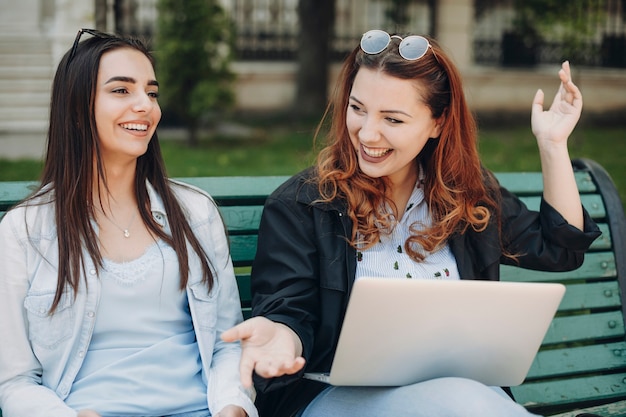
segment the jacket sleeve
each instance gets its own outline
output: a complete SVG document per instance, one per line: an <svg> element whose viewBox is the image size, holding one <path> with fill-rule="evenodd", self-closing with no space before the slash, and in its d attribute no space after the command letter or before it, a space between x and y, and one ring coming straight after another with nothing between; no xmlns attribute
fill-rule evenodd
<svg viewBox="0 0 626 417"><path fill-rule="evenodd" d="M516 265L528 269L551 271L568 271L578 268L583 262L585 253L593 242L601 233L597 225L583 207L584 219L584 227L582 231L571 225L551 206L542 198L539 212L529 210L524 203L506 189L501 188L502 200L502 238L505 251L510 254L516 255L517 262L508 257L503 258L503 263Z"/></svg>
<svg viewBox="0 0 626 417"><path fill-rule="evenodd" d="M296 202L295 196L297 181L291 181L280 188L266 201L259 229L258 246L252 269L253 316L263 316L273 321L287 325L299 336L303 347L303 357L309 361L314 343L314 330L319 320L319 255L316 245L316 231L314 217L310 206ZM289 375L271 380L255 379L256 387L263 391L285 385L301 376L301 372L295 375Z"/></svg>
<svg viewBox="0 0 626 417"><path fill-rule="evenodd" d="M75 417L77 412L70 408L51 390L41 384L42 367L33 353L28 336L28 322L24 305L24 301L29 287L27 252L26 245L30 244L26 238L24 209L20 208L7 213L0 223L0 263L1 267L0 278L0 333L3 339L0 345L0 406L4 417L19 417L23 416L38 417Z"/></svg>
<svg viewBox="0 0 626 417"><path fill-rule="evenodd" d="M198 310L199 314L215 316L215 329L203 328L203 324L199 321L196 331L200 349L211 349L213 352L205 352L204 356L212 358L207 371L207 392L209 408L212 414L216 414L226 406L231 404L242 407L249 417L257 417L258 413L253 403L254 390L245 388L241 383L239 368L241 353L240 343L226 343L219 337L222 332L242 322L241 304L224 224L216 206L211 197L203 193L207 197L201 199L205 205L202 210L200 204L194 200L189 210L199 215L198 224L194 230L207 255L215 281L210 299L217 304L208 311ZM191 289L192 293L204 293L207 287L202 282L197 289L195 283ZM202 333L211 332L215 330L215 337L204 338Z"/></svg>

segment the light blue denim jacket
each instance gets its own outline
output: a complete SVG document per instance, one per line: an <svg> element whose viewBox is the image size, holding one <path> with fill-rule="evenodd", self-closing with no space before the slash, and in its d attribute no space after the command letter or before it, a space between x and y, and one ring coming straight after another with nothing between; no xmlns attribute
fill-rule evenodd
<svg viewBox="0 0 626 417"><path fill-rule="evenodd" d="M0 342L0 406L4 417L76 417L77 412L63 403L81 366L93 332L100 295L100 283L94 266L86 252L84 256L87 286L81 285L75 299L73 293L66 293L52 316L47 315L56 291L58 254L57 231L50 196L40 204L21 205L7 213L0 223ZM251 417L258 415L253 404L254 393L241 385L239 374L240 344L222 342L218 335L242 320L239 296L223 224L216 206L210 197L202 191L174 183L172 188L187 214L192 229L209 257L216 279L211 294L201 281L202 272L198 257L189 246L190 270L187 294L203 367L203 378L207 385L208 407L214 415L229 403L243 407ZM169 233L170 229L161 199L148 183L148 190L153 218Z"/></svg>

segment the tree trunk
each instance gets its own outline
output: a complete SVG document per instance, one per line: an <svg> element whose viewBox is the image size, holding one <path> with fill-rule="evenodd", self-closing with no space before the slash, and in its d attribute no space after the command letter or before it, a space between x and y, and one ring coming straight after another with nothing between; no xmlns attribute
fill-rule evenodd
<svg viewBox="0 0 626 417"><path fill-rule="evenodd" d="M292 113L299 118L319 118L323 112L327 102L327 92L328 88L331 40L333 35L335 8L335 0L299 0L298 7L298 15L300 24L299 45L297 56L298 66L296 84L296 95Z"/></svg>
<svg viewBox="0 0 626 417"><path fill-rule="evenodd" d="M107 0L95 0L95 29L102 31L107 31Z"/></svg>
<svg viewBox="0 0 626 417"><path fill-rule="evenodd" d="M199 124L197 120L187 120L186 126L187 134L187 145L192 148L198 147L199 143Z"/></svg>

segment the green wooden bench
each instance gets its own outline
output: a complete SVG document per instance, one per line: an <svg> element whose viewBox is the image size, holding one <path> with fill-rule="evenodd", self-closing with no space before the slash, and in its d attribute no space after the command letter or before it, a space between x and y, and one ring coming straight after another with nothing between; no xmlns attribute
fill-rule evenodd
<svg viewBox="0 0 626 417"><path fill-rule="evenodd" d="M575 160L576 177L583 204L601 227L603 234L593 245L582 267L575 271L566 273L545 273L503 266L502 279L510 281L524 281L560 282L566 284L567 290L563 301L524 384L512 389L517 400L533 412L564 417L574 416L584 410L604 416L626 416L626 340L623 297L626 286L626 222L620 199L611 178L601 166L591 160ZM264 201L269 194L288 177L282 176L268 177L224 177L180 178L209 192L219 205L230 235L232 257L236 269L244 317L250 316L250 266L255 253L257 231ZM517 194L532 208L538 209L543 182L539 172L521 173L496 173L498 178L504 186ZM9 207L27 195L34 186L35 182L2 182L0 186L0 216Z"/></svg>

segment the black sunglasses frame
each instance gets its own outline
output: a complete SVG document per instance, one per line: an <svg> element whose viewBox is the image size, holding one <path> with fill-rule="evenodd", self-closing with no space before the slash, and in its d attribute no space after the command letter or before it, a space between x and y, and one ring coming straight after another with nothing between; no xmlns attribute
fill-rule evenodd
<svg viewBox="0 0 626 417"><path fill-rule="evenodd" d="M109 38L115 38L116 36L103 32L93 29L85 28L81 28L78 32L73 43L71 51L67 61L68 66L73 59L76 53L81 38L84 33L100 38L104 39Z"/></svg>

